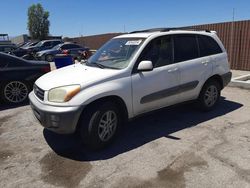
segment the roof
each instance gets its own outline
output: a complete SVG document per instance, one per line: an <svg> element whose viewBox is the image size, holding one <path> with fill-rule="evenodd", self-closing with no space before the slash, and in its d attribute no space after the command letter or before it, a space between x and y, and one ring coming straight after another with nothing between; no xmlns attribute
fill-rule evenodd
<svg viewBox="0 0 250 188"><path fill-rule="evenodd" d="M151 36L158 36L168 34L187 34L185 33L194 34L204 34L208 35L212 33L217 33L214 31L203 30L199 31L193 31L182 29L172 29L174 30L168 29L170 30L152 30L154 31L150 30L137 31L122 35L115 37L116 38L147 38Z"/></svg>

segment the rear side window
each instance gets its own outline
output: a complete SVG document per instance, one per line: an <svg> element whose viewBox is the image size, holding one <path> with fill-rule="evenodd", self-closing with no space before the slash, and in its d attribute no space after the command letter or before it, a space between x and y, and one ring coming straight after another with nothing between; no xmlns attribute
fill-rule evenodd
<svg viewBox="0 0 250 188"><path fill-rule="evenodd" d="M198 39L200 52L200 56L202 57L210 55L219 54L217 53L222 53L222 51L220 47L214 39L208 36L200 35L198 35Z"/></svg>
<svg viewBox="0 0 250 188"><path fill-rule="evenodd" d="M63 49L68 49L81 48L77 45L73 44L66 44L61 47Z"/></svg>
<svg viewBox="0 0 250 188"><path fill-rule="evenodd" d="M46 47L50 47L52 45L51 42L44 42L43 46Z"/></svg>
<svg viewBox="0 0 250 188"><path fill-rule="evenodd" d="M75 44L70 44L69 47L69 49L79 48L81 47Z"/></svg>
<svg viewBox="0 0 250 188"><path fill-rule="evenodd" d="M194 59L199 57L197 41L195 35L191 35L191 34L184 35L180 34L181 35L174 35L174 61L176 62L180 62L189 60Z"/></svg>
<svg viewBox="0 0 250 188"><path fill-rule="evenodd" d="M52 41L51 44L53 46L57 45L61 43L60 41Z"/></svg>

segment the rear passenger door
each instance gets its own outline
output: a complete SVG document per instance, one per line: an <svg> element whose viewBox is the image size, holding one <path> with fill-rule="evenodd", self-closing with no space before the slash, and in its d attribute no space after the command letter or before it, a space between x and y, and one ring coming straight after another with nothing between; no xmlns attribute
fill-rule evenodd
<svg viewBox="0 0 250 188"><path fill-rule="evenodd" d="M200 57L198 36L194 34L179 34L174 36L174 62L179 65L180 73L180 84L179 88L180 100L179 102L181 102L194 99L198 97L200 90L204 83L212 74L212 69L211 58L208 56Z"/></svg>
<svg viewBox="0 0 250 188"><path fill-rule="evenodd" d="M218 44L212 37L204 35L198 35L199 49L200 53L200 57L207 58L208 58L209 55L209 64L210 62L213 66L213 74L215 74L221 71L225 72L225 67L229 67L228 66L224 66L228 64L227 58L227 54L223 52L221 48Z"/></svg>

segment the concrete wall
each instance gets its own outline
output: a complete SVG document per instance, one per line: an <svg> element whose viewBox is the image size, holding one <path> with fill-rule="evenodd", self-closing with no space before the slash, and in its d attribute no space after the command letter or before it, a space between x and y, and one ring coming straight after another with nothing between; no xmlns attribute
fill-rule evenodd
<svg viewBox="0 0 250 188"><path fill-rule="evenodd" d="M72 38L72 41L82 45L85 46L89 47L91 49L96 49L94 50L98 49L105 43L112 38L119 35L124 34L122 33L110 33L106 34L97 35L81 37Z"/></svg>

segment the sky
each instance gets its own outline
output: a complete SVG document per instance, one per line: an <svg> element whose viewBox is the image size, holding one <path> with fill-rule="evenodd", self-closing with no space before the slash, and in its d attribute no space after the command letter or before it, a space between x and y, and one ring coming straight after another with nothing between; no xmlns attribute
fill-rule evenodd
<svg viewBox="0 0 250 188"><path fill-rule="evenodd" d="M117 0L35 0L4 0L0 2L0 33L8 33L10 37L28 33L27 26L27 11L29 6L35 3L41 3L45 10L49 11L50 29L50 34L66 37L74 37L116 32L126 32L143 29L161 27L175 27L211 23L224 22L231 21L233 17L233 9L235 9L235 20L245 20L250 19L250 0L211 0L207 1L197 0L174 0L170 1L166 0L125 0L121 1Z"/></svg>

